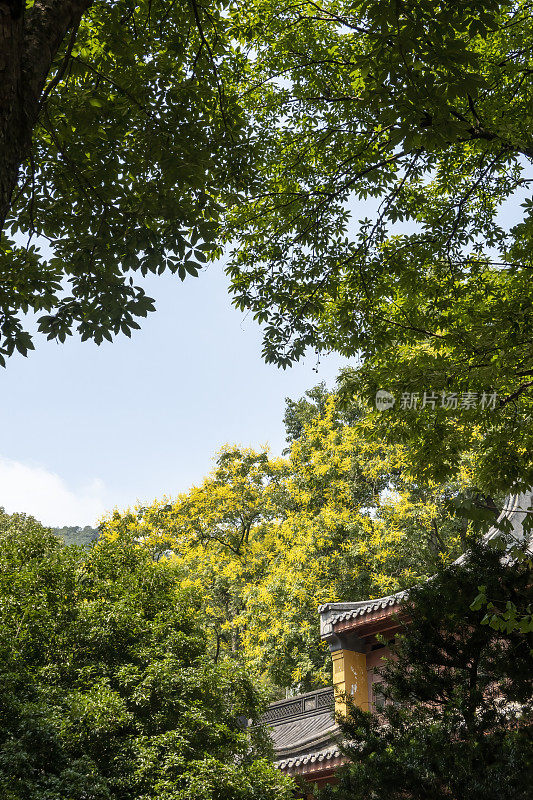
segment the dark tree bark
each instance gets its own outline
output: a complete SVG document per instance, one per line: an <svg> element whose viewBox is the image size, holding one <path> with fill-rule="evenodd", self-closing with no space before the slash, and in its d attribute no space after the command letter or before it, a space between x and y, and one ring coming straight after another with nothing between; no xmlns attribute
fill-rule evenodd
<svg viewBox="0 0 533 800"><path fill-rule="evenodd" d="M8 0L0 0L0 230L3 226L17 178L23 150L20 133L23 126L22 77L23 9Z"/></svg>
<svg viewBox="0 0 533 800"><path fill-rule="evenodd" d="M0 232L3 230L22 162L29 156L33 129L39 117L44 86L57 53L69 31L76 30L82 15L92 5L92 0L36 0L31 9L25 10L23 0L0 0Z"/></svg>

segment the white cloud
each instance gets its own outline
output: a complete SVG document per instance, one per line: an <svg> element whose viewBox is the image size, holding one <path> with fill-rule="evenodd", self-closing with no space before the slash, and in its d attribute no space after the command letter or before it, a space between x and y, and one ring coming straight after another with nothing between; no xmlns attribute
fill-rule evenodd
<svg viewBox="0 0 533 800"><path fill-rule="evenodd" d="M75 490L71 489L59 475L39 466L28 465L0 456L0 504L8 513L21 512L30 514L46 525L54 526L73 525L94 525L107 507L104 501L105 489L103 482L97 478Z"/></svg>

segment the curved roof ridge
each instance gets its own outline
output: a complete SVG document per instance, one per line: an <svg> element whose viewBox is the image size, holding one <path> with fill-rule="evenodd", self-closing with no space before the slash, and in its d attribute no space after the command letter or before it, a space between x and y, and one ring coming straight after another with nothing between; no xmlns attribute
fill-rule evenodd
<svg viewBox="0 0 533 800"><path fill-rule="evenodd" d="M332 747L313 753L280 760L275 762L275 766L281 769L287 769L292 767L301 766L306 764L330 760L334 758L339 758L342 754L340 749L337 745Z"/></svg>
<svg viewBox="0 0 533 800"><path fill-rule="evenodd" d="M396 605L407 596L409 590L399 590L398 592L379 598L364 601L351 608L331 616L330 621L332 625L362 616L375 611L384 610L389 607Z"/></svg>
<svg viewBox="0 0 533 800"><path fill-rule="evenodd" d="M372 612L384 610L395 605L403 600L408 595L409 589L404 589L380 598L349 602L329 603L321 605L318 609L320 617L321 638L328 639L334 632L334 626L338 623L356 619ZM484 541L488 541L502 534L502 525L506 520L510 523L514 539L518 542L524 540L523 521L528 513L533 513L533 489L509 495L498 518L483 537ZM468 556L468 550L452 563L462 565ZM529 546L529 550L533 551L533 540Z"/></svg>

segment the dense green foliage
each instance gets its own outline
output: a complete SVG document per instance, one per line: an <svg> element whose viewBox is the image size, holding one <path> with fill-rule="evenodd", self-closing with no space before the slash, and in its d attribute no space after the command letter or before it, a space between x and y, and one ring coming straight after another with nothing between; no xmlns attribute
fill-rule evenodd
<svg viewBox="0 0 533 800"><path fill-rule="evenodd" d="M61 546L54 535L29 517L0 515L0 794L3 800L241 800L279 800L287 796L282 777L270 766L258 731L251 734L243 729L243 720L256 718L260 707L259 697L235 659L214 664L206 653L205 638L193 599L180 589L179 574L166 558L156 563L147 550L127 536L101 542L90 550Z"/></svg>
<svg viewBox="0 0 533 800"><path fill-rule="evenodd" d="M519 561L510 565L498 549L474 545L466 562L443 570L429 582L411 590L402 633L393 647L396 659L390 659L382 670L384 708L378 718L354 708L341 728L350 744L345 748L352 764L343 771L339 786L324 793L324 798L343 800L405 800L500 800L503 796L524 800L530 797L533 774L533 632L503 631L499 625L481 625L484 612L475 601L478 584L481 580L496 603L512 602L523 611L533 602L532 572Z"/></svg>
<svg viewBox="0 0 533 800"><path fill-rule="evenodd" d="M40 331L61 342L76 329L83 339L101 341L121 332L129 336L154 305L143 291L140 276L169 270L178 276L197 275L215 246L221 196L240 186L246 172L242 120L233 85L239 69L239 56L229 40L223 4L215 0L207 4L145 0L138 2L97 0L78 4L83 13L79 25L72 24L50 67L50 74L38 102L40 110L31 139L31 150L24 155L5 226L0 214L0 270L3 276L0 297L0 365L15 347L24 354L33 346L27 324L19 312L37 311ZM45 36L49 19L70 19L72 0L58 0L53 4L40 3L38 11L44 18L33 37ZM30 2L25 12L29 30L37 13ZM0 101L0 132L8 124ZM0 177L9 157L7 145L0 164ZM37 65L26 63L28 84ZM50 37L42 43L40 53L51 44ZM44 239L50 250L39 253Z"/></svg>
<svg viewBox="0 0 533 800"><path fill-rule="evenodd" d="M256 161L257 176L230 215L228 236L238 241L229 269L236 306L252 310L265 329L264 357L286 367L309 347L362 356L361 367L345 376L345 394L356 393L372 403L377 389L389 389L397 398L396 407L382 415L379 434L410 441L413 467L439 482L455 472L464 452L474 449L478 457L477 482L487 488L506 489L515 481L533 484L532 374L531 317L533 255L530 174L533 155L531 3L527 0L462 0L452 3L416 0L398 2L329 0L280 6L267 0L256 0L234 14L235 29L253 53L246 79L246 102L261 148ZM442 392L477 392L477 408L441 409ZM399 410L402 392L419 393L419 410ZM494 412L481 407L482 392L499 394ZM437 408L420 409L424 391L436 394Z"/></svg>

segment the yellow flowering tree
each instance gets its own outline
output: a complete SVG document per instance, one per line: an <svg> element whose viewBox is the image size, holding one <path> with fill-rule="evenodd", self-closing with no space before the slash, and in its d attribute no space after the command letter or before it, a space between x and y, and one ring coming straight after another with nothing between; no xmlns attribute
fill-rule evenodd
<svg viewBox="0 0 533 800"><path fill-rule="evenodd" d="M329 657L319 638L317 607L323 602L378 597L422 580L434 572L438 564L460 553L463 525L449 513L447 501L458 488L433 484L422 487L411 480L402 447L387 447L368 434L368 416L362 407L345 415L336 396L321 395L319 407L292 407L292 439L286 458L273 458L268 451L226 446L218 454L213 472L186 494L113 516L103 524L108 537L125 528L151 547L155 558L167 554L181 574L182 588L191 591L201 602L211 654L215 658L240 655L274 694L286 686L307 689L330 681ZM294 420L302 412L302 425Z"/></svg>
<svg viewBox="0 0 533 800"><path fill-rule="evenodd" d="M331 670L326 651L319 638L317 607L324 602L378 597L411 585L431 575L439 564L459 555L464 537L463 521L449 513L448 499L458 492L459 486L429 484L423 487L413 482L401 447L386 447L368 435L368 416L362 408L352 412L349 419L343 414L336 396L329 396L314 416L304 409L305 423L300 431L292 418L291 429L298 430L298 436L292 441L289 456L290 469L286 484L290 501L287 513L270 539L269 568L262 581L245 586L244 636L243 643L248 660L269 676L274 684L308 689L331 680Z"/></svg>
<svg viewBox="0 0 533 800"><path fill-rule="evenodd" d="M258 451L226 445L217 455L214 471L200 484L171 502L166 498L148 507L141 507L123 514L115 513L103 526L105 535L114 536L121 529L135 530L139 539L151 546L155 557L165 554L171 558L182 575L182 586L202 600L206 632L211 639L215 659L223 651L242 652L242 617L245 587L261 581L269 567L270 538L284 515L287 498L286 481L289 466L287 460L271 458L266 450Z"/></svg>

